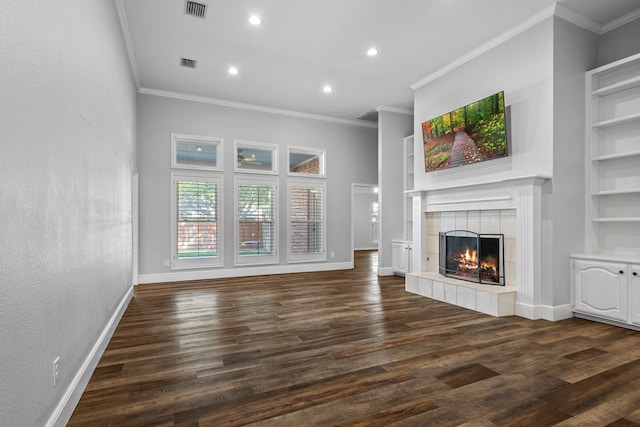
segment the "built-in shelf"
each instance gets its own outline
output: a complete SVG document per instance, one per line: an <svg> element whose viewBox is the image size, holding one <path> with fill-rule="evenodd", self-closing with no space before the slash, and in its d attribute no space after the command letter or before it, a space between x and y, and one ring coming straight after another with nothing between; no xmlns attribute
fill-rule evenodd
<svg viewBox="0 0 640 427"><path fill-rule="evenodd" d="M640 76L638 76L604 87L603 87L593 91L591 95L598 96L605 96L636 87L640 85Z"/></svg>
<svg viewBox="0 0 640 427"><path fill-rule="evenodd" d="M607 190L597 191L592 193L592 196L601 196L616 195L631 194L640 193L640 188L633 188L629 189L609 190Z"/></svg>
<svg viewBox="0 0 640 427"><path fill-rule="evenodd" d="M601 259L601 254L608 254L614 261L616 256L625 257L634 254L640 257L640 209L640 148L638 144L640 132L640 54L636 54L586 72L585 77L585 120L586 124L585 177L585 252Z"/></svg>
<svg viewBox="0 0 640 427"><path fill-rule="evenodd" d="M414 179L415 175L414 170L414 137L411 135L403 139L403 155L404 189L405 199L403 208L404 214L404 238L408 241L412 240L413 236L413 224L412 220L413 210L413 199L407 192L413 191L414 185Z"/></svg>
<svg viewBox="0 0 640 427"><path fill-rule="evenodd" d="M610 218L592 218L592 222L601 223L631 223L640 222L640 217L612 217Z"/></svg>
<svg viewBox="0 0 640 427"><path fill-rule="evenodd" d="M604 155L603 155L593 158L593 161L603 161L610 160L640 156L640 151L632 151L634 152L619 153Z"/></svg>
<svg viewBox="0 0 640 427"><path fill-rule="evenodd" d="M595 128L603 128L615 126L640 120L640 113L634 114L622 117L610 119L598 122L591 125Z"/></svg>

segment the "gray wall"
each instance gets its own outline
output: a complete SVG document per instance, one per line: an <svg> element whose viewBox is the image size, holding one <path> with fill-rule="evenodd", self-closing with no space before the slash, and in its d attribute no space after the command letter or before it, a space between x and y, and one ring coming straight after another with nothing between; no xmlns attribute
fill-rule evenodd
<svg viewBox="0 0 640 427"><path fill-rule="evenodd" d="M3 140L0 160L0 339L0 424L7 426L41 426L46 424L65 395L120 303L131 289L132 259L131 179L135 166L136 102L134 86L114 2L110 0L69 0L34 4L19 1L3 2L0 17L0 94L0 124ZM53 387L53 360L60 356L59 383ZM63 411L59 422L64 423L70 414ZM79 396L71 395L71 410ZM85 385L80 382L77 392L81 393Z"/></svg>
<svg viewBox="0 0 640 427"><path fill-rule="evenodd" d="M505 102L510 114L511 145L508 157L444 170L424 173L424 163L416 169L414 189L428 188L438 185L448 185L474 183L480 180L491 180L538 174L548 176L552 174L553 156L553 19L549 18L475 58L415 91L415 152L419 153L423 148L421 123L500 91L505 91Z"/></svg>
<svg viewBox="0 0 640 427"><path fill-rule="evenodd" d="M599 47L599 65L604 65L634 54L640 53L640 18L625 25L604 34L600 36Z"/></svg>
<svg viewBox="0 0 640 427"><path fill-rule="evenodd" d="M554 21L553 104L554 119L553 132L553 180L543 188L543 216L546 220L543 224L543 301L549 306L558 306L570 303L570 287L569 254L584 251L585 235L585 164L585 72L597 66L598 54L598 35L556 17Z"/></svg>
<svg viewBox="0 0 640 427"><path fill-rule="evenodd" d="M392 240L404 238L403 215L404 197L403 193L404 173L404 145L403 138L412 134L413 124L413 116L383 110L378 113L378 175L379 179L380 231L378 266L378 273L382 275L392 274Z"/></svg>
<svg viewBox="0 0 640 427"><path fill-rule="evenodd" d="M264 268L246 267L234 270L234 161L233 144L235 139L279 144L280 181L279 266L287 265L286 206L286 184L287 146L301 146L326 149L327 217L327 264L351 263L351 183L377 184L377 168L376 129L234 108L149 95L138 95L138 123L140 187L140 282L148 282L178 279L197 274L201 277L221 277L231 274L265 274ZM173 271L164 266L164 260L170 258L170 134L177 133L219 137L224 139L224 268L185 272ZM330 252L336 253L332 259Z"/></svg>

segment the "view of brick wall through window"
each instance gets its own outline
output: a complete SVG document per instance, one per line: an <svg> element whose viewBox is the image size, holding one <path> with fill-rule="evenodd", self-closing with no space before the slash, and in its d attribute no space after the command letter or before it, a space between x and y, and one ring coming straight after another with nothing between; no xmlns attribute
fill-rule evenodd
<svg viewBox="0 0 640 427"><path fill-rule="evenodd" d="M291 168L291 172L299 173L312 174L319 174L320 172L319 167L320 169L320 164L319 157L316 156L297 165Z"/></svg>

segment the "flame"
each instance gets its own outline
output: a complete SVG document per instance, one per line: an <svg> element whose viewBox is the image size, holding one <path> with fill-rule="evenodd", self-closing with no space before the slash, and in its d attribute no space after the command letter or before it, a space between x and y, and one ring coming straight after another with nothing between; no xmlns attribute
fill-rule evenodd
<svg viewBox="0 0 640 427"><path fill-rule="evenodd" d="M464 256L464 260L468 262L477 262L477 252L476 250L470 251L471 250L467 247Z"/></svg>

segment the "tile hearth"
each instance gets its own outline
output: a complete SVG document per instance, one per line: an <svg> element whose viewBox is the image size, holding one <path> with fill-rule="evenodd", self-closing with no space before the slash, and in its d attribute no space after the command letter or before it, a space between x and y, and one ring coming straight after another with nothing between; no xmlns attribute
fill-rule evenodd
<svg viewBox="0 0 640 427"><path fill-rule="evenodd" d="M433 272L423 272L421 273L410 273L405 276L405 290L412 293L494 316L499 317L515 315L516 287L512 286L483 285L445 277Z"/></svg>

